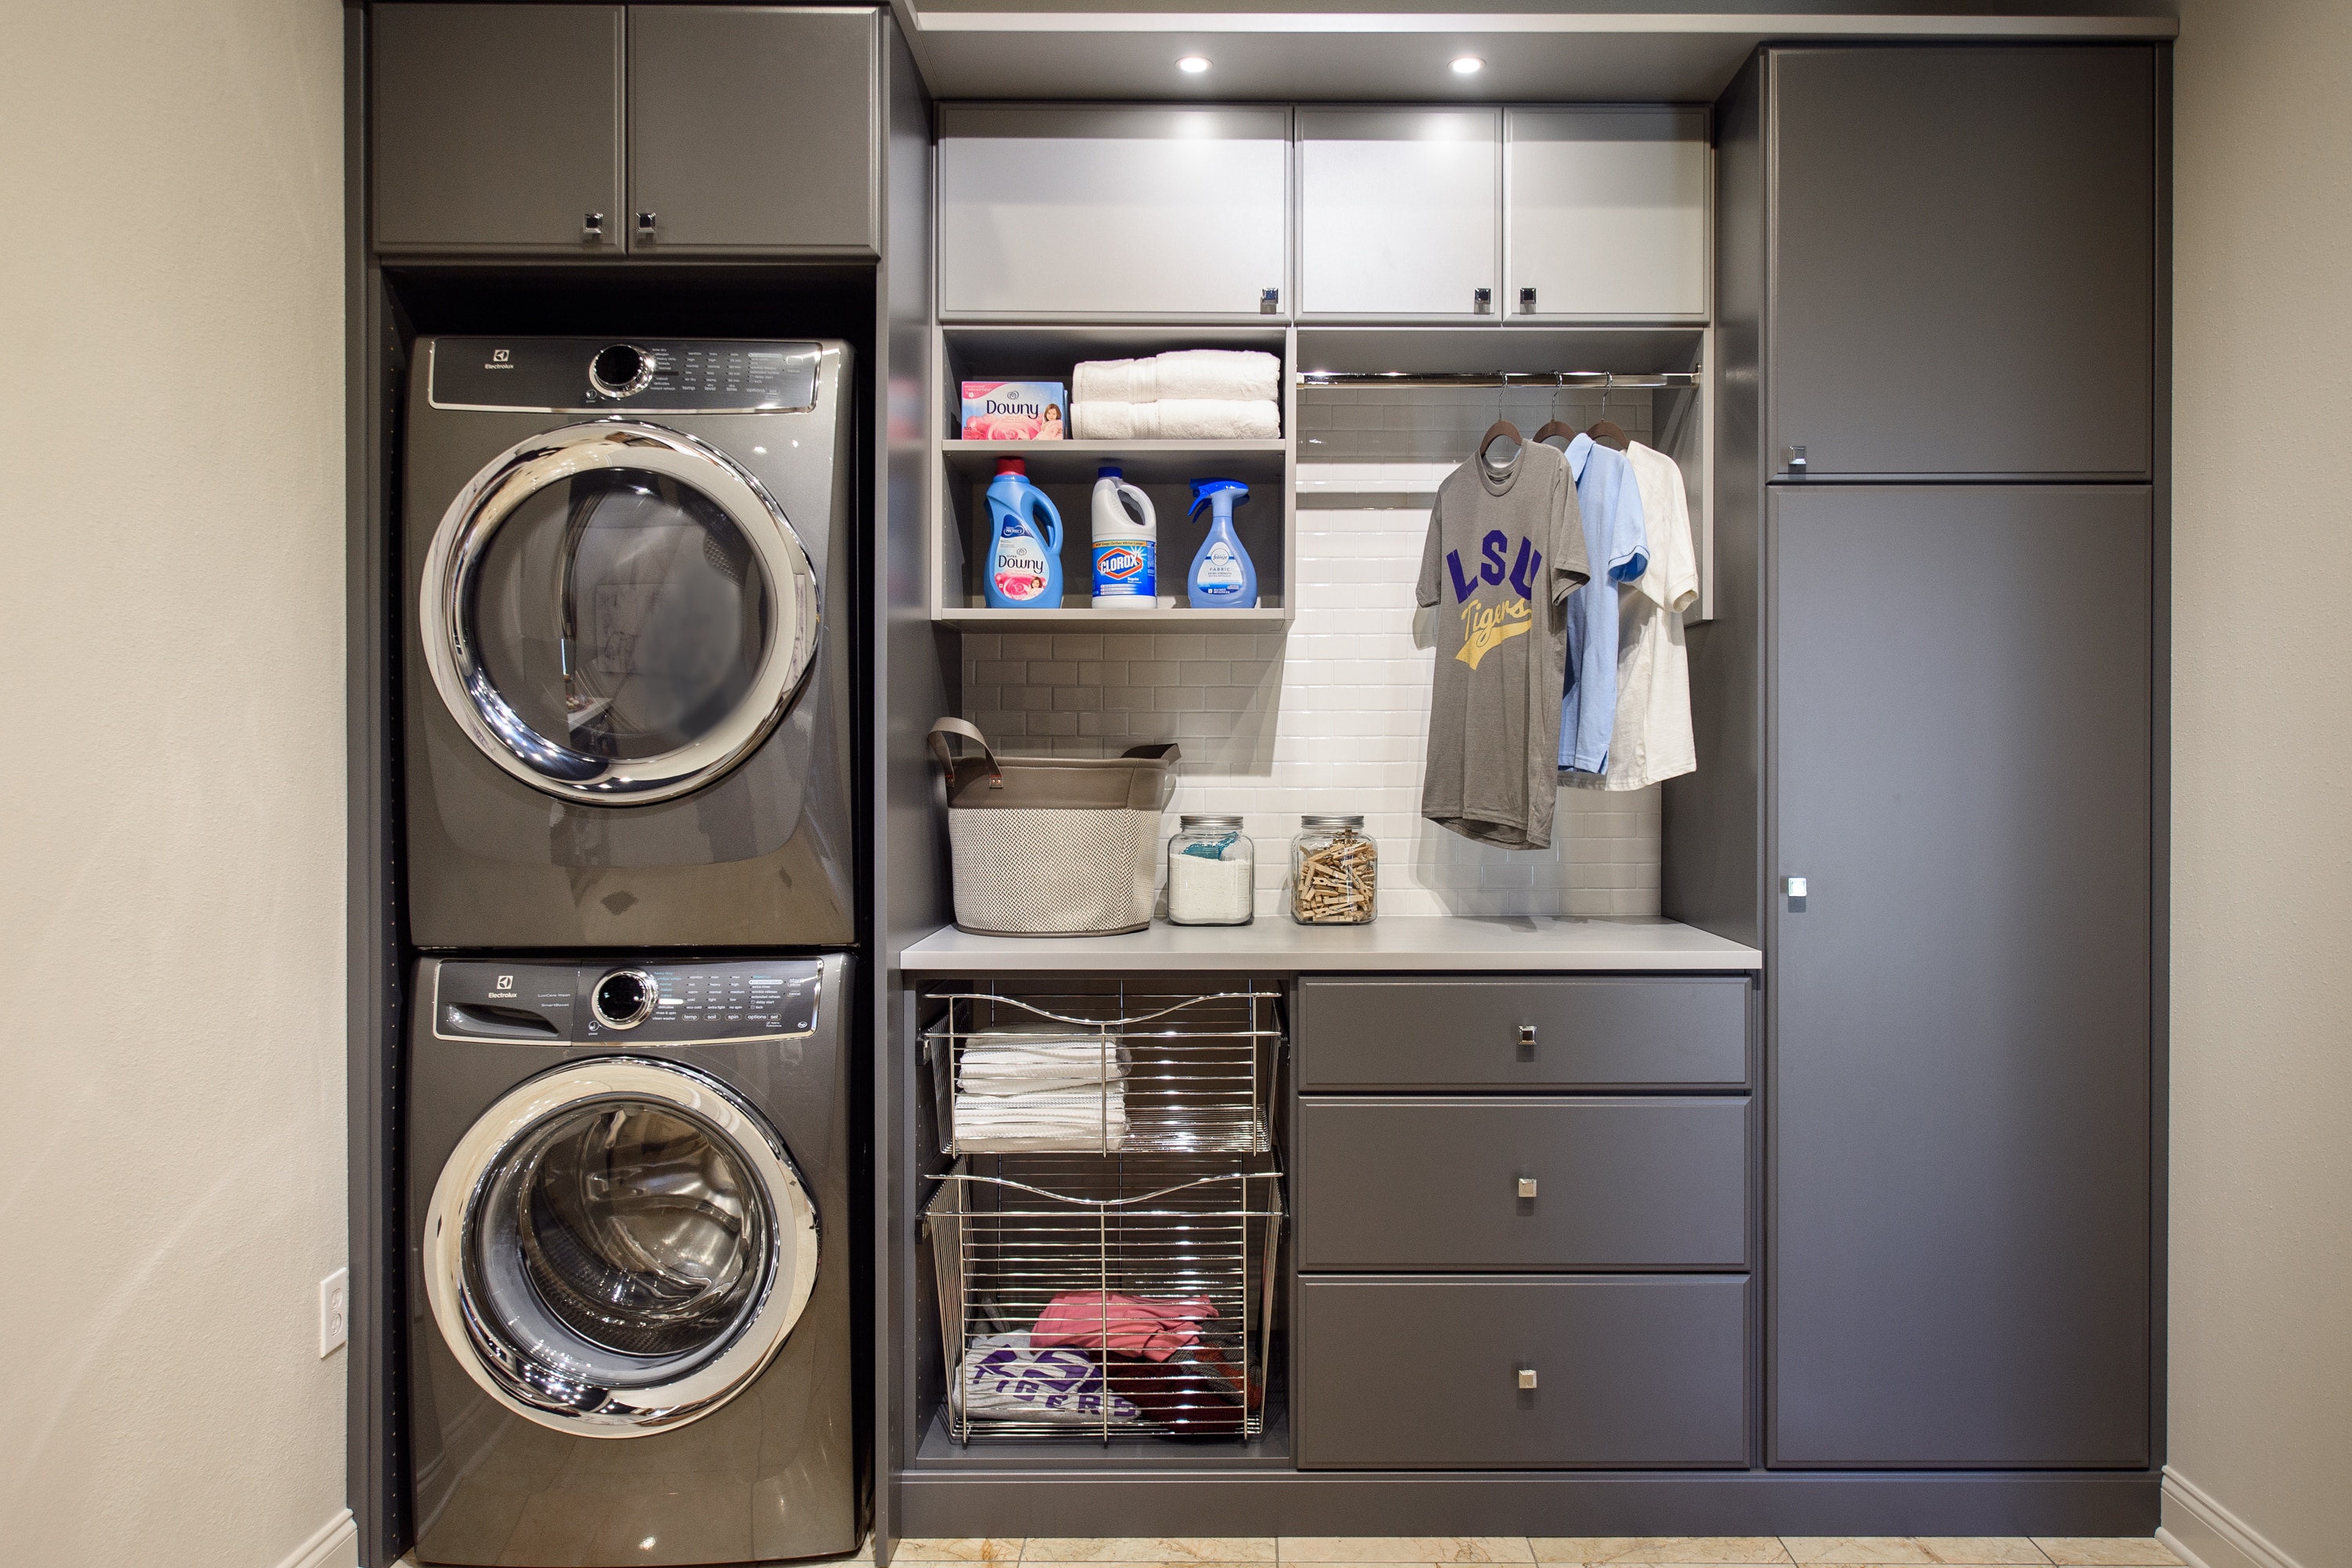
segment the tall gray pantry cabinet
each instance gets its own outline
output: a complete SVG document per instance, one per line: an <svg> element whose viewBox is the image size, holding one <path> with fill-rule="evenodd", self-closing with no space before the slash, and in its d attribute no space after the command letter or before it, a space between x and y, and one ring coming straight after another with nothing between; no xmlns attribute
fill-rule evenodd
<svg viewBox="0 0 2352 1568"><path fill-rule="evenodd" d="M1690 635L1702 773L1667 785L1665 911L1768 950L1764 1463L1771 1468L2146 1471L2160 1462L2159 1186L2162 605L2167 595L2160 385L2166 55L2140 47L1766 49L1719 106L1717 620Z"/></svg>

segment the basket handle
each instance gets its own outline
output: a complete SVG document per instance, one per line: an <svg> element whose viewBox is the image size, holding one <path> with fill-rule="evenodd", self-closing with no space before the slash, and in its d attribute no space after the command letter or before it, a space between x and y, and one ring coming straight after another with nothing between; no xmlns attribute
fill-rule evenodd
<svg viewBox="0 0 2352 1568"><path fill-rule="evenodd" d="M1160 799L1154 804L1157 809L1164 810L1175 793L1175 763L1181 760L1181 747L1173 742L1140 745L1129 748L1121 753L1122 758L1144 760L1162 760L1172 765L1161 773Z"/></svg>
<svg viewBox="0 0 2352 1568"><path fill-rule="evenodd" d="M996 756L982 731L974 725L959 718L942 717L936 720L928 736L929 745L941 765L952 775L957 757L946 736L952 735L967 738L975 742L987 758L991 789L1003 789L1003 781L1001 766Z"/></svg>

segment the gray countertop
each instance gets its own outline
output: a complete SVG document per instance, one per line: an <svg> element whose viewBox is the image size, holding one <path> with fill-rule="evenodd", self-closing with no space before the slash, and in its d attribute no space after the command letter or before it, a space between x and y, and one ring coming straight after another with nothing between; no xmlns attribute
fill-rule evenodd
<svg viewBox="0 0 2352 1568"><path fill-rule="evenodd" d="M904 950L903 970L922 974L1053 971L1226 971L1269 973L1412 971L1743 971L1761 968L1761 952L1677 921L1497 916L1494 917L1391 917L1362 926L1303 926L1279 916L1236 927L1181 927L1157 921L1147 931L1119 936L1022 938L979 936L945 927Z"/></svg>

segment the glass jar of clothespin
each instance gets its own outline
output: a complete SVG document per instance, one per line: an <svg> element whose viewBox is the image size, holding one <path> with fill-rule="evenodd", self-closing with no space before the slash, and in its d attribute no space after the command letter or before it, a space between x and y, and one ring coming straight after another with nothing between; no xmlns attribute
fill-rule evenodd
<svg viewBox="0 0 2352 1568"><path fill-rule="evenodd" d="M1291 840L1289 908L1298 923L1369 923L1374 917L1378 858L1377 846L1362 830L1362 815L1308 815L1301 817L1302 830Z"/></svg>
<svg viewBox="0 0 2352 1568"><path fill-rule="evenodd" d="M1255 851L1253 842L1242 832L1243 819L1238 816L1186 815L1180 818L1180 829L1167 845L1167 908L1170 923L1191 925L1236 925L1253 922L1255 910Z"/></svg>

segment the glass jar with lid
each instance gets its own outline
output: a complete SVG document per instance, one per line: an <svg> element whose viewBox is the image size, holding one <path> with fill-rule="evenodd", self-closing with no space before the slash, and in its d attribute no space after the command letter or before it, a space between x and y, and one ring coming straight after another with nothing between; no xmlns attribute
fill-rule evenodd
<svg viewBox="0 0 2352 1568"><path fill-rule="evenodd" d="M1378 854L1376 843L1362 832L1362 815L1303 815L1300 832L1292 839L1290 853L1290 909L1298 923L1369 923L1374 917Z"/></svg>
<svg viewBox="0 0 2352 1568"><path fill-rule="evenodd" d="M1180 830L1167 845L1167 908L1170 923L1190 925L1237 925L1253 922L1255 910L1255 853L1253 842L1242 832L1243 819L1240 816L1189 815L1180 817Z"/></svg>

